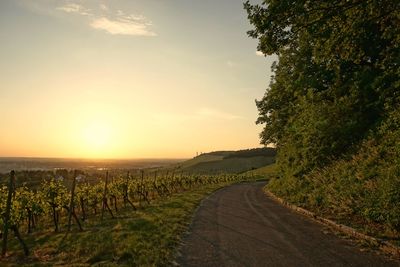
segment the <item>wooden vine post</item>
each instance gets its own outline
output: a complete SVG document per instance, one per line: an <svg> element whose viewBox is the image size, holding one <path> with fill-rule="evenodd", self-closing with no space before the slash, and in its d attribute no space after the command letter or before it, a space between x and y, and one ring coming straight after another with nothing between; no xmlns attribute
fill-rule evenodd
<svg viewBox="0 0 400 267"><path fill-rule="evenodd" d="M154 174L153 187L153 199L157 198L156 197L156 191L158 195L159 193L158 194L157 181L157 169Z"/></svg>
<svg viewBox="0 0 400 267"><path fill-rule="evenodd" d="M14 195L15 187L15 173L13 169L10 173L10 178L9 182L7 199L6 206L6 210L4 218L3 238L2 249L2 254L3 258L6 255L7 249L8 234L8 230L11 229L13 230L22 247L23 247L24 253L27 257L29 255L29 251L28 248L22 239L18 230L17 226L11 223L10 222L10 216L12 204L12 196Z"/></svg>
<svg viewBox="0 0 400 267"><path fill-rule="evenodd" d="M144 171L142 168L141 172L141 176L140 189L140 196L141 194L139 201L141 198L145 199L144 192Z"/></svg>
<svg viewBox="0 0 400 267"><path fill-rule="evenodd" d="M141 170L141 178L140 187L139 185L140 190L138 190L139 196L139 204L142 199L144 200L142 201L146 201L149 205L150 203L150 202L148 198L148 191L145 190L144 179L144 170Z"/></svg>
<svg viewBox="0 0 400 267"><path fill-rule="evenodd" d="M72 212L74 203L75 183L76 185L76 171L75 169L73 176L72 186L71 193L70 203L68 213L68 231L70 231L71 227Z"/></svg>
<svg viewBox="0 0 400 267"><path fill-rule="evenodd" d="M106 207L108 211L109 211L113 219L114 217L114 216L111 209L110 208L108 204L107 198L108 186L108 178L109 174L108 171L106 172L105 185L103 195L101 218L102 220L104 216L104 211Z"/></svg>
<svg viewBox="0 0 400 267"><path fill-rule="evenodd" d="M75 213L74 207L75 205L74 201L75 197L75 192L76 184L77 172L75 169L72 183L71 196L70 203L68 211L68 233L71 229L72 219L72 215L76 221L81 231L83 230L80 223L78 218Z"/></svg>
<svg viewBox="0 0 400 267"><path fill-rule="evenodd" d="M11 207L12 195L14 190L13 185L14 185L15 173L14 171L11 171L10 176L8 191L6 206L6 210L4 220L3 238L2 249L2 256L5 256L7 249L7 242L9 226L10 215Z"/></svg>
<svg viewBox="0 0 400 267"><path fill-rule="evenodd" d="M127 174L126 179L123 186L123 195L124 207L126 208L127 205L128 193L129 180L130 174L128 170Z"/></svg>
<svg viewBox="0 0 400 267"><path fill-rule="evenodd" d="M102 220L104 215L105 203L107 202L106 195L107 191L108 179L108 171L106 172L105 185L103 193L102 204L101 218Z"/></svg>
<svg viewBox="0 0 400 267"><path fill-rule="evenodd" d="M130 174L128 170L126 180L124 186L124 203L126 208L126 203L129 203L134 210L136 211L137 209L129 199L129 186Z"/></svg>

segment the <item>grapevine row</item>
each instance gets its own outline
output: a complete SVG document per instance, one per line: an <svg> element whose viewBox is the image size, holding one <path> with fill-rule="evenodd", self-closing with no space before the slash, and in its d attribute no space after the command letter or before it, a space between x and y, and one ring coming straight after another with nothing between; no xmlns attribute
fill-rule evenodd
<svg viewBox="0 0 400 267"><path fill-rule="evenodd" d="M55 232L61 232L62 220L68 217L68 232L71 227L72 218L81 231L83 230L84 222L90 218L103 218L107 212L113 219L122 207L136 210L145 204L150 204L151 201L207 184L237 181L243 178L237 175L216 175L212 176L204 175L165 174L160 176L155 172L146 174L142 169L138 175L134 176L129 173L110 178L108 173L96 182L86 179L85 175L74 173L72 180L72 189L68 184L68 179L58 175L43 180L38 188L29 188L25 185L15 188L15 182L11 178L9 186L4 185L0 187L0 225L2 230L1 235L6 234L3 238L3 256L6 249L7 229L13 229L24 248L25 254L29 253L20 235L20 229L26 231L28 235L37 229L47 229L51 224ZM11 192L11 201L7 218L7 196Z"/></svg>

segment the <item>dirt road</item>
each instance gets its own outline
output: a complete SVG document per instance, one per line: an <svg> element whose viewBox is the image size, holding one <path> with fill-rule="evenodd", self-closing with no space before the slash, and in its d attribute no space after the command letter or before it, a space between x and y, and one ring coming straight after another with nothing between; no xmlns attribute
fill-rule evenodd
<svg viewBox="0 0 400 267"><path fill-rule="evenodd" d="M282 206L266 196L262 190L264 182L238 184L224 188L203 200L194 217L189 233L184 239L184 243L177 262L182 266L304 266L400 266L400 262L390 261L372 252L362 251L355 245L334 235L323 226L301 215L297 214Z"/></svg>

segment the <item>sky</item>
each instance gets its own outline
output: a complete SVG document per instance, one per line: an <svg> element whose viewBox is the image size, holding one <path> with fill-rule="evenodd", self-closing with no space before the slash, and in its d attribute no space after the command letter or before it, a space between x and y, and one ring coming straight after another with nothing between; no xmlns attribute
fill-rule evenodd
<svg viewBox="0 0 400 267"><path fill-rule="evenodd" d="M263 96L270 80L273 57L266 57L257 51L257 41L248 37L246 33L251 27L247 20L247 15L240 0L113 0L106 1L91 0L1 0L0 8L0 157L67 157L90 158L190 158L201 152L242 149L260 147L259 134L263 127L255 124L258 114L255 101Z"/></svg>

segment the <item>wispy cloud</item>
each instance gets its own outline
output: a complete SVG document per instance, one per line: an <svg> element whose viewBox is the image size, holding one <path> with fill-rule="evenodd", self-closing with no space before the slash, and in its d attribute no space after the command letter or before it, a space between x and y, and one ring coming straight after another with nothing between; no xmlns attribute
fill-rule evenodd
<svg viewBox="0 0 400 267"><path fill-rule="evenodd" d="M238 63L234 62L235 61L228 60L226 63L229 68L233 68L238 66Z"/></svg>
<svg viewBox="0 0 400 267"><path fill-rule="evenodd" d="M263 52L259 51L257 51L254 53L258 56L265 56Z"/></svg>
<svg viewBox="0 0 400 267"><path fill-rule="evenodd" d="M162 125L181 124L187 121L200 120L198 121L210 120L231 121L241 119L244 117L229 113L219 110L207 107L203 107L189 114L173 113L164 112L162 113L153 114L152 121L156 124Z"/></svg>
<svg viewBox="0 0 400 267"><path fill-rule="evenodd" d="M97 12L91 10L78 3L69 3L62 6L55 8L68 13L72 13L90 17L89 25L93 28L97 30L102 30L110 34L115 35L147 36L156 36L156 33L149 29L153 24L142 15L127 14L120 10L114 13L110 13L110 9L106 4L101 4L97 6Z"/></svg>
<svg viewBox="0 0 400 267"><path fill-rule="evenodd" d="M85 16L91 16L92 14L90 10L79 4L75 3L68 3L63 6L57 7L57 10L61 10L68 13L73 13Z"/></svg>
<svg viewBox="0 0 400 267"><path fill-rule="evenodd" d="M226 120L233 120L240 119L243 117L232 114L224 112L219 110L206 107L199 109L196 113L197 116L204 118L210 118Z"/></svg>
<svg viewBox="0 0 400 267"><path fill-rule="evenodd" d="M148 28L152 25L151 22L147 21L145 17L141 15L126 15L121 11L119 10L115 19L110 19L106 17L102 17L94 19L90 25L95 29L104 30L111 34L129 35L144 36L156 36L156 34Z"/></svg>
<svg viewBox="0 0 400 267"><path fill-rule="evenodd" d="M104 11L108 11L109 10L108 6L107 6L104 4L100 4L100 9Z"/></svg>

